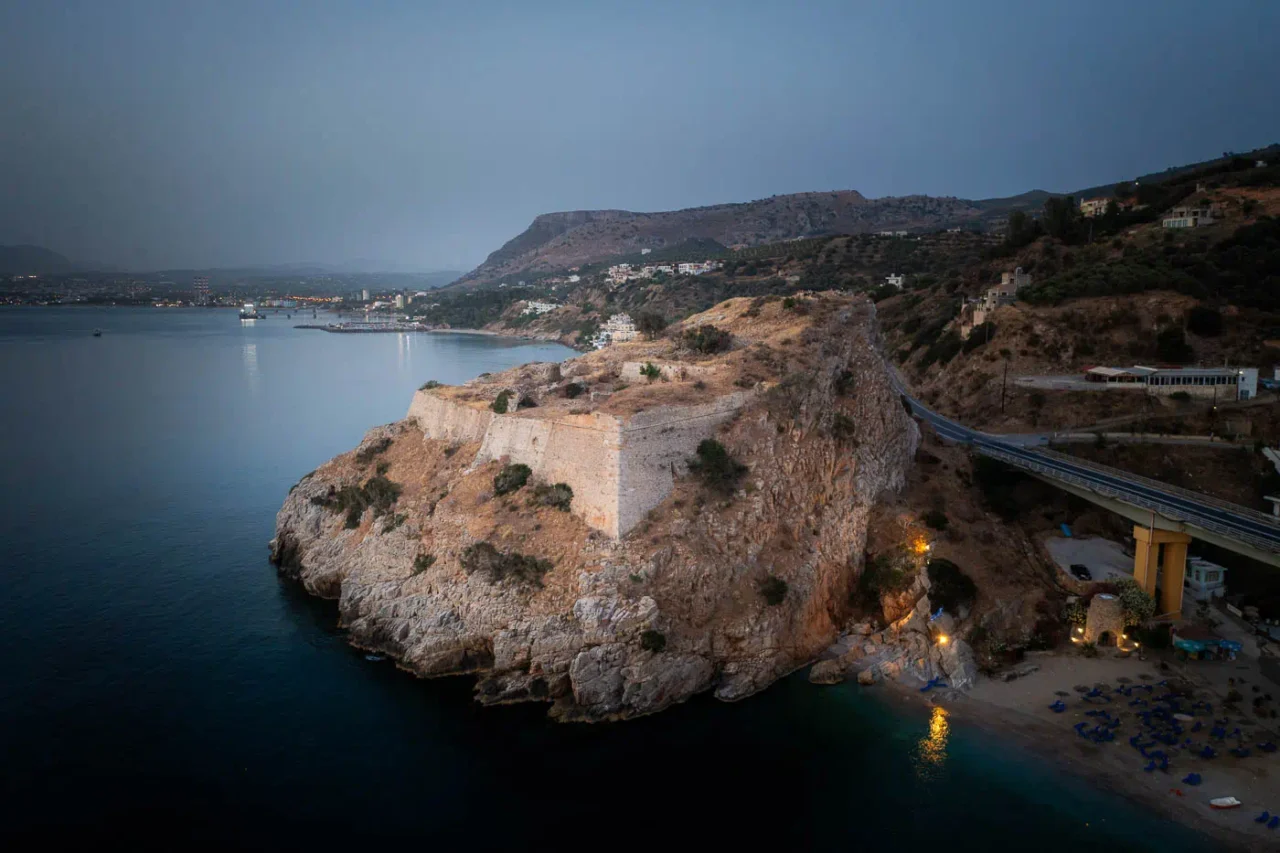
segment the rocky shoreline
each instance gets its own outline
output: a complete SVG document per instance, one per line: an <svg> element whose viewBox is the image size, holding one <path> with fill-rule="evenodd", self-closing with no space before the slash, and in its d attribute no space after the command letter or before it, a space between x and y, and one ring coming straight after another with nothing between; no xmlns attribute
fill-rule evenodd
<svg viewBox="0 0 1280 853"><path fill-rule="evenodd" d="M846 629L876 499L902 488L918 442L918 430L902 408L879 351L873 311L861 298L821 293L784 307L780 300L732 300L692 319L668 339L617 346L557 365L532 365L455 388L423 387L407 420L372 430L356 450L330 461L295 485L278 517L271 559L314 594L335 599L353 644L389 656L417 676L474 675L478 702L541 701L557 720L615 720L653 713L705 690L728 702L750 695L818 657ZM607 536L608 494L593 494L591 444L558 454L551 446L569 432L617 423L623 454L614 475L625 532ZM881 660L882 674L906 662L934 667L919 599L901 621L902 661ZM689 468L700 429L732 459L732 484L716 489ZM569 509L541 503L554 484L541 477L569 478L574 464L587 466ZM680 412L707 412L707 401L734 398L741 395L727 421L719 415L690 430ZM495 482L515 458L528 459L529 482L508 495ZM696 349L712 325L732 336L732 347L709 354ZM629 364L667 364L661 381L624 380ZM624 507L641 481L646 504L634 530ZM942 672L963 671L961 660Z"/></svg>

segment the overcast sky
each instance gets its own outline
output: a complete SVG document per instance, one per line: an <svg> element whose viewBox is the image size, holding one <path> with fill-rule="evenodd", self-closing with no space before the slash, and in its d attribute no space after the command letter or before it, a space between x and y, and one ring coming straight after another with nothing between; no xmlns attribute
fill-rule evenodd
<svg viewBox="0 0 1280 853"><path fill-rule="evenodd" d="M583 208L670 209L802 191L853 188L871 197L915 193L989 198L1039 188L1065 191L1280 140L1280 4L1277 0L930 2L662 2L431 2L0 0L0 243L36 243L78 259L144 268L370 259L425 268L469 269L542 212Z"/></svg>

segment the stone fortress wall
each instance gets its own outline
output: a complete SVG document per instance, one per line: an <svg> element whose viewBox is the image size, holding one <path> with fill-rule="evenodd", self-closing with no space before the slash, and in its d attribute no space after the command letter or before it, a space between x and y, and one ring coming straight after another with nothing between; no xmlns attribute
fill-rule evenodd
<svg viewBox="0 0 1280 853"><path fill-rule="evenodd" d="M568 483L574 493L571 510L590 526L615 538L626 534L672 492L675 478L683 474L700 441L713 435L716 427L727 420L753 396L751 391L737 392L701 405L656 407L625 418L601 413L539 417L518 413L498 415L490 411L440 397L428 391L417 391L407 416L417 421L426 438L462 443L480 442L475 464L506 458L511 462L527 464L537 480Z"/></svg>

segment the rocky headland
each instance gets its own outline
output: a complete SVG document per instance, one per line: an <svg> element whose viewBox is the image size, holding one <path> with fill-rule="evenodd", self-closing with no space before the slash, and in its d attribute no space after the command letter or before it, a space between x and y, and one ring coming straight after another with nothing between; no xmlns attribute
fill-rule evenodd
<svg viewBox="0 0 1280 853"><path fill-rule="evenodd" d="M620 344L558 364L533 364L452 387L429 382L415 395L405 420L371 430L357 448L322 465L294 486L278 516L271 559L314 594L335 599L352 643L390 656L420 677L472 674L481 703L544 701L558 720L609 720L653 713L705 690L726 701L746 697L821 655L856 621L857 590L877 504L903 488L920 438L881 357L873 307L861 297L827 292L786 299L732 299L685 321L658 340ZM875 639L895 649L896 663L930 674L941 655L928 641L926 577L895 605Z"/></svg>

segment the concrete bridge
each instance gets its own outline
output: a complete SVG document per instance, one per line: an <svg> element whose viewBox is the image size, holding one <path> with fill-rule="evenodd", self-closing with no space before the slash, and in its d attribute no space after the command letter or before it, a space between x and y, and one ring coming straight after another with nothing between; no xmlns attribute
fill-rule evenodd
<svg viewBox="0 0 1280 853"><path fill-rule="evenodd" d="M1134 578L1154 598L1159 575L1162 589L1158 610L1167 614L1181 611L1187 545L1195 538L1280 568L1280 519L1212 497L1047 450L1044 437L1005 438L976 431L941 416L904 394L914 413L931 424L944 440L971 445L976 452L1014 466L1045 482L1134 521L1136 546Z"/></svg>

